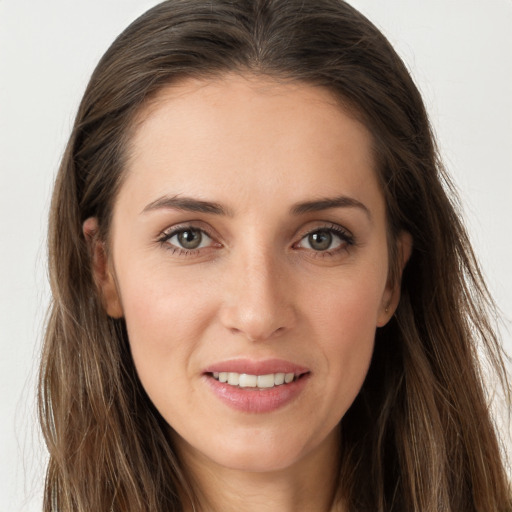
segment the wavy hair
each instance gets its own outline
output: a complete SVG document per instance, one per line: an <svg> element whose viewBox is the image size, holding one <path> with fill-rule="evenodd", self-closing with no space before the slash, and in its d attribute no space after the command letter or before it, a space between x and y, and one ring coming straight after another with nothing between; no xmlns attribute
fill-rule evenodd
<svg viewBox="0 0 512 512"><path fill-rule="evenodd" d="M402 279L402 297L394 318L376 333L375 353L366 379L357 399L341 421L339 492L353 511L492 512L512 510L510 492L497 433L490 414L479 358L482 351L507 389L502 350L492 325L494 308L459 215L453 186L442 167L423 101L406 68L384 36L365 17L341 0L171 0L158 4L130 25L114 42L96 67L81 102L55 185L49 221L49 267L52 295L40 372L39 403L40 419L49 454L44 503L44 512L105 512L178 511L194 506L194 492L172 446L168 426L148 398L139 381L131 358L124 320L108 318L94 281L90 252L82 231L83 221L93 215L99 220L99 237L107 241L113 204L123 179L123 172L136 115L161 88L188 77L213 78L233 71L307 83L328 89L360 118L372 134L379 179L387 207L391 262L395 262L395 240L401 229L411 233L414 249Z"/></svg>

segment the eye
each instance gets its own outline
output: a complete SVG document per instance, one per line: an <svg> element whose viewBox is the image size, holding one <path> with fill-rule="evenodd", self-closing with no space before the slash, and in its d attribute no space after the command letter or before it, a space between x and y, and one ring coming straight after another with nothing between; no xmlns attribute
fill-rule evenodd
<svg viewBox="0 0 512 512"><path fill-rule="evenodd" d="M195 228L181 228L181 229L173 231L164 235L160 241L175 247L176 249L189 250L195 250L210 246L213 242L211 237L204 232L203 230Z"/></svg>
<svg viewBox="0 0 512 512"><path fill-rule="evenodd" d="M353 238L350 234L338 227L331 227L318 229L309 233L300 240L297 246L299 248L312 250L318 252L335 251L337 250L353 244Z"/></svg>

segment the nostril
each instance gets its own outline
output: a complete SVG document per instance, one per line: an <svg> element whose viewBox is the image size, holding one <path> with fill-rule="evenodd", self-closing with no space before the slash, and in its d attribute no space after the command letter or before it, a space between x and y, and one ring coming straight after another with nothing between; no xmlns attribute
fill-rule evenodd
<svg viewBox="0 0 512 512"><path fill-rule="evenodd" d="M231 333L237 335L242 335L248 340L252 342L268 340L274 338L286 330L286 327L280 327L276 329L269 332L260 332L255 330L253 333L251 330L244 330L236 328L231 328Z"/></svg>

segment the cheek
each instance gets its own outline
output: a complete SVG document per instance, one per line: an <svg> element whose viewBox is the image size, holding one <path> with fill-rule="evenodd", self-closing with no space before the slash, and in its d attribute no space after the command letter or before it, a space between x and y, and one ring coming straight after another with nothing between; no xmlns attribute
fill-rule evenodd
<svg viewBox="0 0 512 512"><path fill-rule="evenodd" d="M371 268L349 270L339 276L335 276L326 282L320 282L314 289L313 293L308 293L303 300L305 309L309 303L310 317L318 326L333 334L325 336L329 338L334 337L341 340L366 339L375 332L378 318L381 310L386 282L386 276L378 266L375 270ZM311 290L309 285L306 289Z"/></svg>
<svg viewBox="0 0 512 512"><path fill-rule="evenodd" d="M385 278L367 273L359 279L356 274L347 279L338 281L339 286L325 287L322 293L308 298L309 302L315 306L310 309L310 319L323 356L323 362L327 368L327 373L330 377L328 384L343 414L355 398L366 376L373 351L377 320L382 302L382 295L385 285Z"/></svg>
<svg viewBox="0 0 512 512"><path fill-rule="evenodd" d="M189 365L191 356L199 343L200 336L214 315L212 296L205 282L178 280L165 277L167 273L157 271L153 268L149 273L127 276L122 282L121 296L131 350L137 371L145 387L147 382L161 382L169 384L190 370Z"/></svg>

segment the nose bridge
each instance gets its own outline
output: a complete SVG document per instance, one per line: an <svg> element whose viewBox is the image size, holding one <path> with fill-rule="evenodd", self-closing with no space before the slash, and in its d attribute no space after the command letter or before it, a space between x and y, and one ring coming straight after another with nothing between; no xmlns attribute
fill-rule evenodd
<svg viewBox="0 0 512 512"><path fill-rule="evenodd" d="M267 339L290 328L294 321L294 308L291 298L291 285L285 263L279 253L271 247L266 247L250 242L233 251L231 263L232 263L229 289L223 309L223 324L234 333L242 334L248 339L254 341Z"/></svg>

